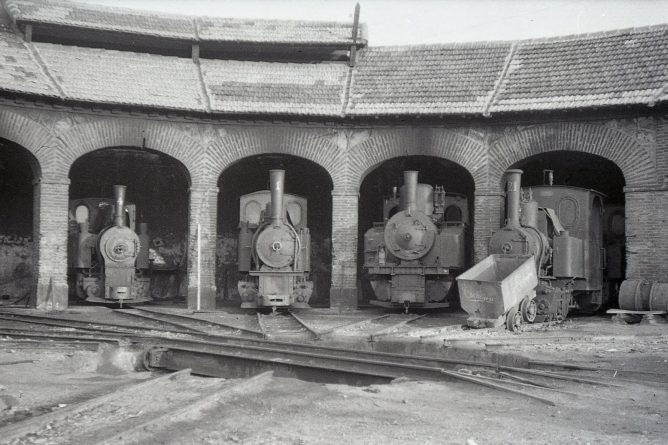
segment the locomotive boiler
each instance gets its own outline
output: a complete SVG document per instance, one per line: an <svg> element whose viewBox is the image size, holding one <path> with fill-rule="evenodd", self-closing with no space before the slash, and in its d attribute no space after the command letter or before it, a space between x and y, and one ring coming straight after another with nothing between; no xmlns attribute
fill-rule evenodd
<svg viewBox="0 0 668 445"><path fill-rule="evenodd" d="M271 307L310 307L308 303L312 293L313 285L309 278L310 266L310 235L307 223L307 200L302 197L284 193L285 170L270 170L270 189L240 196L240 230L238 242L238 270L241 276L238 285L242 308Z"/></svg>
<svg viewBox="0 0 668 445"><path fill-rule="evenodd" d="M492 236L489 243L490 257L458 277L461 305L470 315L467 323L474 327L494 326L506 322L506 326L512 330L519 328L523 322L538 322L564 319L573 307L586 312L598 310L607 301L607 289L604 282L605 252L603 248L603 195L596 191L574 187L552 185L552 171L547 171L548 184L521 189L521 170L507 170L507 224ZM522 273L523 277L535 275L534 288L527 292L514 272L514 268L519 268L527 259L531 259L532 268Z"/></svg>
<svg viewBox="0 0 668 445"><path fill-rule="evenodd" d="M116 184L113 188L114 199L102 198L87 198L70 201L70 220L76 227L70 239L70 275L73 279L77 298L90 302L103 303L134 303L150 301L148 269L149 265L147 224L139 223L140 233L136 233L136 205L125 203L126 187Z"/></svg>
<svg viewBox="0 0 668 445"><path fill-rule="evenodd" d="M397 197L395 188L393 196L384 202L384 221L373 225L364 235L364 269L375 299L369 300L372 304L388 307L403 306L407 311L410 305L429 308L449 306L448 297L452 289L453 277L464 268L466 259L465 238L468 221L468 204L465 196L445 192L442 187L418 183L418 171L404 171L404 183Z"/></svg>

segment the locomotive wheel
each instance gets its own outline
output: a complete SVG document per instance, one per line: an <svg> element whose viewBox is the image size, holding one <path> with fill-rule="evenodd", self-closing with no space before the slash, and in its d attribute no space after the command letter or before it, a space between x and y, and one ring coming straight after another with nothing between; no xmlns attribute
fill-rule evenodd
<svg viewBox="0 0 668 445"><path fill-rule="evenodd" d="M520 305L520 310L523 320L528 322L533 323L536 318L537 312L537 305L534 299L532 299L525 297L522 301Z"/></svg>
<svg viewBox="0 0 668 445"><path fill-rule="evenodd" d="M522 314L518 309L516 305L507 313L506 318L506 327L509 331L514 332L519 332L522 328Z"/></svg>

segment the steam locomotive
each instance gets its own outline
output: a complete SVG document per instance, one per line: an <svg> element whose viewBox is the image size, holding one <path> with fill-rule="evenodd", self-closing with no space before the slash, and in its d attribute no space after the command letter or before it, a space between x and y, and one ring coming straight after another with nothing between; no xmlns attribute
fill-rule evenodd
<svg viewBox="0 0 668 445"><path fill-rule="evenodd" d="M520 303L507 308L507 314L498 314L500 319L505 315L506 325L511 331L519 327L523 321L536 322L565 319L571 308L586 312L594 312L606 303L608 296L607 287L604 281L605 253L603 242L603 195L597 191L574 187L553 185L553 174L550 170L543 172L546 178L545 185L521 189L521 170L508 170L506 174L507 182L507 221L505 226L491 237L489 244L490 256L494 271L502 277L510 276L513 271L501 271L503 256L517 256L532 259L537 281L534 294L523 297ZM462 281L475 267L460 276L460 295L463 308L476 307L478 312L484 312L485 297L491 304L516 297L519 290L512 288L512 280L507 280L510 287L506 296L501 295L505 285L500 283L498 295L468 295L462 291ZM481 282L482 275L470 279Z"/></svg>
<svg viewBox="0 0 668 445"><path fill-rule="evenodd" d="M307 223L307 200L302 197L284 193L285 170L270 170L270 189L247 194L240 197L240 230L238 242L238 270L242 278L237 282L243 308L272 307L310 307L308 303L312 293L313 285L309 278L310 266L310 235Z"/></svg>
<svg viewBox="0 0 668 445"><path fill-rule="evenodd" d="M465 239L469 216L467 198L462 195L446 193L442 187L418 183L418 171L404 171L404 184L397 196L395 187L392 197L385 199L383 207L383 222L376 223L364 234L364 269L375 298L369 303L387 307L404 307L407 312L410 305L428 308L449 307L448 297L452 289L453 279L466 265Z"/></svg>
<svg viewBox="0 0 668 445"><path fill-rule="evenodd" d="M76 296L82 300L98 303L136 303L150 301L149 261L147 223L139 223L139 233L136 232L136 205L125 202L126 186L116 185L113 187L114 199L102 198L88 198L72 200L69 205L71 229L69 252L69 268Z"/></svg>

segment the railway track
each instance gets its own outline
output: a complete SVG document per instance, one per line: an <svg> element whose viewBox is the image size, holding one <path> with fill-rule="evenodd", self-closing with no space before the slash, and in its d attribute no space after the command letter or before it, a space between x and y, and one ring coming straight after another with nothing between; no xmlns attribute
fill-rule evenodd
<svg viewBox="0 0 668 445"><path fill-rule="evenodd" d="M419 379L444 380L473 383L549 404L553 403L547 395L568 391L562 385L579 385L603 387L614 387L619 384L632 383L666 385L666 376L635 373L631 370L617 369L602 369L582 366L531 362L503 364L503 356L497 356L494 362L477 360L396 354L331 347L321 345L286 342L236 336L215 335L197 331L191 331L176 338L168 332L157 330L146 330L118 332L104 327L98 333L94 325L51 318L49 325L33 326L29 320L21 320L32 328L28 330L14 329L0 330L0 335L18 338L32 338L38 340L72 341L77 339L90 342L95 340L109 342L130 341L147 347L145 358L148 367L175 370L192 367L197 374L224 377L247 376L270 370L274 371L280 376L296 377L306 380L347 383L361 385L386 382L398 377L407 377ZM636 378L620 380L617 375ZM9 317L20 322L21 316ZM388 321L385 330L393 324Z"/></svg>
<svg viewBox="0 0 668 445"><path fill-rule="evenodd" d="M271 373L262 374L246 380L236 381L223 381L216 379L192 378L190 368L120 388L113 392L96 397L44 414L13 423L0 429L0 436L5 444L41 443L58 444L80 443L95 444L138 443L150 438L156 431L178 421L186 419L239 394L247 394L261 390L271 380Z"/></svg>

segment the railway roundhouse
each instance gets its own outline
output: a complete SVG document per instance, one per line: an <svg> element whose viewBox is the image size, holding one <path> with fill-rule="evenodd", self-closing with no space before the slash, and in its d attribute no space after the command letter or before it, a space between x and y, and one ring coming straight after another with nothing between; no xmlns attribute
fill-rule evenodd
<svg viewBox="0 0 668 445"><path fill-rule="evenodd" d="M503 175L508 168L524 168L527 181L538 184L543 169L555 170L555 182L596 189L607 196L609 247L621 258L615 272L620 279L667 280L668 263L668 25L533 40L396 47L368 47L366 28L352 23L249 20L177 16L56 1L0 0L0 242L2 295L27 295L34 307L60 311L68 306L69 201L93 196L110 198L112 184L124 183L142 221L148 224L156 271L160 297L187 294L188 307L214 308L217 300L234 300L234 296L238 197L266 186L267 171L276 168L286 169L286 191L309 199L314 295L310 303L350 308L367 301L360 281L362 252L359 240L382 211L382 194L401 183L401 170L419 170L426 183L440 185L469 199L470 224L467 260L471 265L487 257L490 234L503 225L504 190Z"/></svg>

